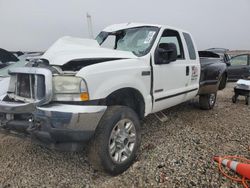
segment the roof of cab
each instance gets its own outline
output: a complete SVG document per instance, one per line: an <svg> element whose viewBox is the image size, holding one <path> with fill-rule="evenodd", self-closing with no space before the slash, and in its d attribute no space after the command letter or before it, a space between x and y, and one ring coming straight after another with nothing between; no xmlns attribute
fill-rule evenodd
<svg viewBox="0 0 250 188"><path fill-rule="evenodd" d="M157 24L153 24L137 23L122 23L120 24L114 24L109 26L104 29L103 30L103 31L108 32L113 32L125 29L138 27L149 26L155 27L162 28L162 27L176 30L189 33L189 32L179 29L169 26L166 26Z"/></svg>

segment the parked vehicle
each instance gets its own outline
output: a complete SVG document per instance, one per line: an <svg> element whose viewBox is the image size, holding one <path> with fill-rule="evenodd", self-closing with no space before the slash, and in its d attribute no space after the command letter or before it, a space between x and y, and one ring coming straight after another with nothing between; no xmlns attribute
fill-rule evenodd
<svg viewBox="0 0 250 188"><path fill-rule="evenodd" d="M248 79L250 76L250 54L242 54L234 56L231 55L229 49L219 48L211 48L200 52L201 56L205 57L206 55L207 57L210 56L211 58L212 54L211 53L213 53L219 55L221 60L222 60L227 64L228 68L228 81L236 81L240 79ZM206 52L212 52L209 54Z"/></svg>
<svg viewBox="0 0 250 188"><path fill-rule="evenodd" d="M207 75L210 73L206 67L206 65L211 66L211 62L213 64L215 63L213 62L217 62L219 64L215 66L219 67L217 66L225 67L225 65L229 66L231 66L230 65L229 61L225 62L224 55L222 55L212 51L198 51L199 55L202 67L201 74L202 72L202 75L208 74ZM219 89L224 89L226 86L228 79L228 71L225 71L222 77L221 78L220 82ZM202 83L202 78L200 82ZM200 77L203 78L203 76ZM223 63L224 65L222 65ZM212 65L213 66L215 65Z"/></svg>
<svg viewBox="0 0 250 188"><path fill-rule="evenodd" d="M236 81L240 79L249 79L250 77L250 54L243 54L235 56L230 59L230 66L228 68L228 77L229 81Z"/></svg>
<svg viewBox="0 0 250 188"><path fill-rule="evenodd" d="M9 85L10 77L8 73L8 71L12 68L19 67L23 67L28 63L25 61L18 61L18 62L8 65L8 66L1 69L0 70L0 87L1 85L0 92L0 101L7 93Z"/></svg>
<svg viewBox="0 0 250 188"><path fill-rule="evenodd" d="M27 59L28 60L32 61L34 59L39 58L40 55L43 55L39 52L25 52L27 53L19 52L13 52L13 53L3 50L4 52L1 57L5 57L1 59L5 59L4 64L0 70L0 100L2 100L6 95L8 90L10 78L9 71L11 68L24 67L28 63ZM5 53L10 54L9 56L13 58L5 58L7 57L9 57L5 55L7 54L3 55ZM17 61L15 61L16 59L12 57L16 57L17 59ZM11 55L15 54L14 55L14 56ZM15 59L14 60L14 61L11 60Z"/></svg>
<svg viewBox="0 0 250 188"><path fill-rule="evenodd" d="M212 52L219 55L222 60L226 63L227 63L229 62L231 58L229 54L226 52L229 52L229 49L221 48L210 48L204 51L207 51Z"/></svg>
<svg viewBox="0 0 250 188"><path fill-rule="evenodd" d="M25 68L16 68L10 70L11 79L8 94L0 104L0 111L2 115L0 122L2 130L25 134L48 147L74 151L80 149L87 143L89 160L93 164L94 168L115 175L125 171L133 162L141 142L140 120L149 114L154 113L189 100L199 95L200 99L200 105L202 109L212 109L216 101L216 96L218 89L223 89L225 85L220 87L222 78L226 75L226 64L211 58L199 60L198 52L190 34L185 31L166 26L146 24L127 23L109 26L100 33L95 40L66 37L60 39L52 45L38 61Z"/></svg>
<svg viewBox="0 0 250 188"><path fill-rule="evenodd" d="M10 61L11 62L13 62L11 63L16 62L20 60L12 53L4 49L1 49L0 47L0 69L6 67L4 66L8 66Z"/></svg>

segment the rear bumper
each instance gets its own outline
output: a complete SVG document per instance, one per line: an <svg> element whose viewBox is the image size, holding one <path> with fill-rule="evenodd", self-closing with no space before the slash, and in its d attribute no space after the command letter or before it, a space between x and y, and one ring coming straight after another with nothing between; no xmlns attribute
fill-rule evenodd
<svg viewBox="0 0 250 188"><path fill-rule="evenodd" d="M34 105L22 103L4 102L0 102L0 111L1 115L0 120L0 130L24 134L28 136L45 144L68 143L78 143L87 142L91 139L94 134L95 130L107 107L105 106L81 106L75 105L55 104L51 104L41 107L34 107ZM24 116L25 118L21 117Z"/></svg>

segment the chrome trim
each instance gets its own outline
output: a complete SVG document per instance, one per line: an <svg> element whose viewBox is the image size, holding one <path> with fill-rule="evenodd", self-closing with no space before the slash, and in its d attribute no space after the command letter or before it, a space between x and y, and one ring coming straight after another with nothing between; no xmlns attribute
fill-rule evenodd
<svg viewBox="0 0 250 188"><path fill-rule="evenodd" d="M35 120L37 116L43 116L48 118L52 124L55 123L57 124L59 120L65 119L67 121L63 122L60 122L60 126L55 128L64 129L74 130L85 131L94 131L98 125L98 124L101 119L107 108L107 106L82 106L76 105L56 104L52 104L41 107L37 107L37 110L34 117Z"/></svg>
<svg viewBox="0 0 250 188"><path fill-rule="evenodd" d="M79 131L95 131L95 130L99 123L107 108L107 106L84 106L74 105L54 104L46 105L43 107L35 107L35 105L31 103L22 103L12 102L0 101L0 113L5 113L5 118L0 121L0 127L2 123L9 123L7 122L14 119L12 118L7 118L7 116L11 116L14 114L23 114L28 113L33 114L33 120L34 122L42 120L46 120L45 124L41 124L42 128L49 127L48 131L52 129L60 130Z"/></svg>
<svg viewBox="0 0 250 188"><path fill-rule="evenodd" d="M29 74L29 84L31 87L32 83L32 78ZM33 95L32 88L30 88L30 98L33 98Z"/></svg>
<svg viewBox="0 0 250 188"><path fill-rule="evenodd" d="M93 113L102 112L106 110L107 108L107 106L94 106L76 105L72 105L56 103L54 103L52 104L45 105L42 107L37 107L38 110L47 111L47 112L52 111L57 112L74 113Z"/></svg>
<svg viewBox="0 0 250 188"><path fill-rule="evenodd" d="M41 100L37 100L29 99L18 96L17 95L13 93L13 88L16 88L12 85L14 84L16 85L15 81L17 80L16 76L13 78L12 79L10 85L11 85L9 89L8 95L12 98L19 100L21 100L27 102L34 102L39 105L40 104L45 104L49 103L52 99L53 95L52 76L52 72L49 69L32 67L23 67L21 68L13 68L9 70L9 74L11 75L20 74L28 74L39 75L43 75L45 78L45 88L46 92L45 94L45 98ZM36 85L37 83L37 79L36 79L35 83Z"/></svg>

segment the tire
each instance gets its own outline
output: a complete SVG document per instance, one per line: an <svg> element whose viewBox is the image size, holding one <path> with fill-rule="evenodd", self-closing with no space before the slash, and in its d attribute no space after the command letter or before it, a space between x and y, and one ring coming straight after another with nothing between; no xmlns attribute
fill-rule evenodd
<svg viewBox="0 0 250 188"><path fill-rule="evenodd" d="M96 170L105 172L111 175L117 175L123 172L129 168L135 159L137 154L138 149L140 145L141 138L140 123L139 119L137 115L131 108L123 106L110 106L107 110L101 120L96 130L95 135L90 144L88 150L88 158L94 169Z"/></svg>
<svg viewBox="0 0 250 188"><path fill-rule="evenodd" d="M224 73L221 78L220 80L219 87L218 89L221 90L225 89L227 82L227 77L225 73Z"/></svg>
<svg viewBox="0 0 250 188"><path fill-rule="evenodd" d="M199 100L199 104L201 109L206 110L214 109L213 108L216 102L217 97L217 93L211 93L213 94L200 95Z"/></svg>
<svg viewBox="0 0 250 188"><path fill-rule="evenodd" d="M245 104L248 105L250 104L250 97L248 96L246 96L245 101L246 99Z"/></svg>
<svg viewBox="0 0 250 188"><path fill-rule="evenodd" d="M237 96L235 94L232 98L232 102L235 103L237 102Z"/></svg>

